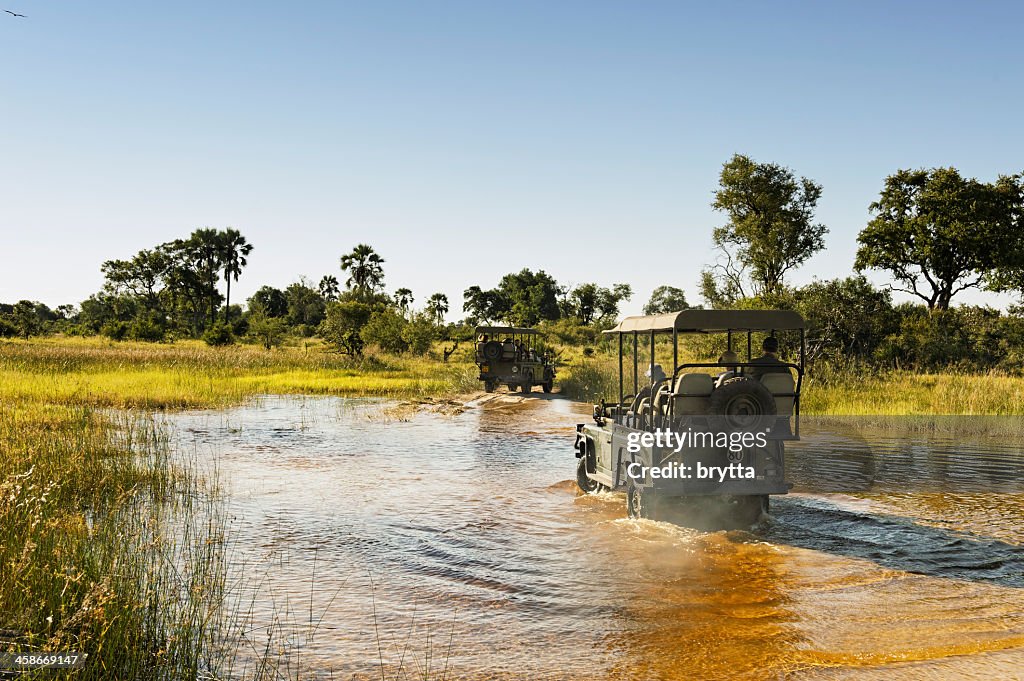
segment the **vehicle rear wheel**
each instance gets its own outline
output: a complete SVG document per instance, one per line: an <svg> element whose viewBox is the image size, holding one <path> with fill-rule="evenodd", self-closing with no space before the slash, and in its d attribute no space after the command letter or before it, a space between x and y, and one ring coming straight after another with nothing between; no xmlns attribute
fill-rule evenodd
<svg viewBox="0 0 1024 681"><path fill-rule="evenodd" d="M532 373L526 375L524 381L521 385L521 389L523 393L528 393L532 392L533 386L532 377Z"/></svg>
<svg viewBox="0 0 1024 681"><path fill-rule="evenodd" d="M602 491L603 485L589 478L586 467L586 457L580 457L578 461L577 472L577 483L582 492L586 494L590 494Z"/></svg>
<svg viewBox="0 0 1024 681"><path fill-rule="evenodd" d="M646 490L638 485L633 478L629 477L627 483L626 499L628 516L632 518L640 518L658 520L660 516L659 507L659 497L657 493L649 489Z"/></svg>
<svg viewBox="0 0 1024 681"><path fill-rule="evenodd" d="M494 381L488 380L484 382L485 391L489 393L494 391L496 386Z"/></svg>
<svg viewBox="0 0 1024 681"><path fill-rule="evenodd" d="M551 393L553 389L553 379L549 378L548 380L543 383L542 388L545 393Z"/></svg>

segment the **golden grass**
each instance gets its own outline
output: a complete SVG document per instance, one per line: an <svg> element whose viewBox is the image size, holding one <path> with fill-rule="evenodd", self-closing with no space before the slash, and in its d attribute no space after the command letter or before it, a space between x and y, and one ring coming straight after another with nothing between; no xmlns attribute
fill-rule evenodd
<svg viewBox="0 0 1024 681"><path fill-rule="evenodd" d="M198 408L224 406L258 394L374 395L402 397L448 394L476 388L475 368L454 358L449 365L428 356L423 358L375 356L352 358L339 355L317 345L310 349L288 348L269 350L247 346L212 348L195 341L166 345L71 338L47 338L0 344L0 399L124 408Z"/></svg>

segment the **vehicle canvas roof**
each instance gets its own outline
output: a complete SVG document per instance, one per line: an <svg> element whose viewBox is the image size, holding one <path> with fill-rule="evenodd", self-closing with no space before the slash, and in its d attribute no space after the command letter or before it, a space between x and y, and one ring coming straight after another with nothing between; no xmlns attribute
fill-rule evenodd
<svg viewBox="0 0 1024 681"><path fill-rule="evenodd" d="M786 310L702 310L697 309L653 315L626 317L615 327L603 333L615 333L660 331L665 332L675 330L679 332L719 332L733 330L751 331L756 330L792 330L805 328L804 320L797 312Z"/></svg>
<svg viewBox="0 0 1024 681"><path fill-rule="evenodd" d="M493 326L482 326L476 328L475 334L521 334L536 335L540 333L537 330L530 328L507 327Z"/></svg>

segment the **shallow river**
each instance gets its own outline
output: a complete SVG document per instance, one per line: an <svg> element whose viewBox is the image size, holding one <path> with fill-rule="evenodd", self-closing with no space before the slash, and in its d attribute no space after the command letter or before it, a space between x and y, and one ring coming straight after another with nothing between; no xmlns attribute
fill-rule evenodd
<svg viewBox="0 0 1024 681"><path fill-rule="evenodd" d="M1019 438L910 436L840 424L805 426L804 440L786 450L793 494L772 499L771 520L757 532L701 533L662 523L626 519L622 494L577 497L574 481L573 428L589 409L554 396L496 397L454 416L397 409L387 402L330 398L268 398L225 412L172 416L183 447L216 457L229 495L233 593L249 616L247 645L262 654L273 629L277 664L322 670L322 678L382 679L421 679L1024 679L1024 456Z"/></svg>

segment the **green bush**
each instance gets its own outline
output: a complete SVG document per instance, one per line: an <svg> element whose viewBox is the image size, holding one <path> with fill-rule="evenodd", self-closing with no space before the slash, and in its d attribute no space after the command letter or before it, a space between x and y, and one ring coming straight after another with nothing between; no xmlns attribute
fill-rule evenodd
<svg viewBox="0 0 1024 681"><path fill-rule="evenodd" d="M409 344L404 337L404 332L409 323L406 319L393 309L386 308L374 312L360 331L360 335L364 343L377 346L383 351L398 354L403 353L409 348Z"/></svg>
<svg viewBox="0 0 1024 681"><path fill-rule="evenodd" d="M430 350L432 343L437 338L437 329L431 317L424 313L418 313L413 315L403 330L403 338L412 353L418 356L424 355Z"/></svg>
<svg viewBox="0 0 1024 681"><path fill-rule="evenodd" d="M217 322L204 333L202 338L209 346L225 346L234 343L234 337L229 326L221 322Z"/></svg>

